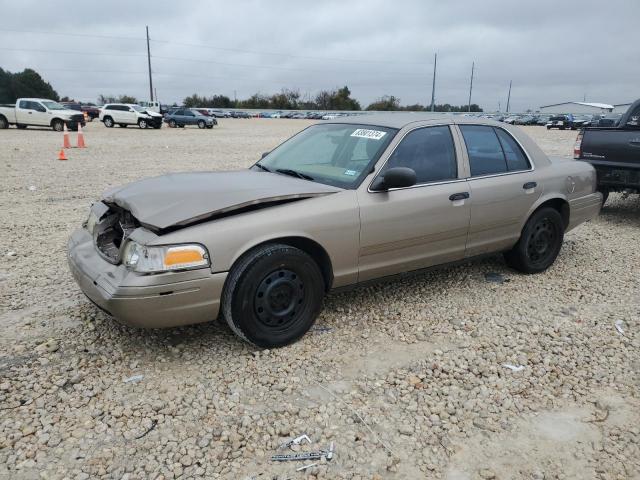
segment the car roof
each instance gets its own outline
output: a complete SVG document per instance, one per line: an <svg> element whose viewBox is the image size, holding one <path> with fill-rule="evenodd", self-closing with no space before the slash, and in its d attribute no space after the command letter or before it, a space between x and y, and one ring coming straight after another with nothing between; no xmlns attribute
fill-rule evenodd
<svg viewBox="0 0 640 480"><path fill-rule="evenodd" d="M366 124L399 129L414 123L439 124L470 123L479 124L495 125L499 123L493 120L484 118L445 114L423 113L415 112L417 113L381 113L365 114L342 117L337 117L330 122L334 123L357 124Z"/></svg>

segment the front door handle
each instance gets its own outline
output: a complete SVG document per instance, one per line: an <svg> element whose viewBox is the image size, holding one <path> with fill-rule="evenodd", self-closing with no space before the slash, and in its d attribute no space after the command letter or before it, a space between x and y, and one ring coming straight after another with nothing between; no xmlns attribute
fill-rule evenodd
<svg viewBox="0 0 640 480"><path fill-rule="evenodd" d="M537 182L528 182L523 185L523 189L527 190L532 189L537 187Z"/></svg>
<svg viewBox="0 0 640 480"><path fill-rule="evenodd" d="M456 193L449 196L449 200L452 201L456 201L461 200L468 199L470 196L468 192L459 192L461 193Z"/></svg>

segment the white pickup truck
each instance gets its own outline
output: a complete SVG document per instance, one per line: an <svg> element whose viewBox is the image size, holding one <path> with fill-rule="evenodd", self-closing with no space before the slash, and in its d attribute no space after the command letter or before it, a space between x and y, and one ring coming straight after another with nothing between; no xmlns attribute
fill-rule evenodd
<svg viewBox="0 0 640 480"><path fill-rule="evenodd" d="M62 131L65 123L72 130L77 130L78 124L85 125L84 115L76 110L69 109L53 100L37 98L19 98L15 105L0 105L0 129L5 129L12 125L16 125L17 128L23 129L29 126L51 127L56 131Z"/></svg>

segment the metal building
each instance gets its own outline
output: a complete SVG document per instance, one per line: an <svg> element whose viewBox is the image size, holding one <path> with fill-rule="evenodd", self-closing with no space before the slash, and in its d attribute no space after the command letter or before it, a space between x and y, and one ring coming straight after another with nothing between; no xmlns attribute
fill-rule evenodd
<svg viewBox="0 0 640 480"><path fill-rule="evenodd" d="M562 103L543 106L539 108L540 113L570 114L568 113L577 114L594 114L609 113L613 111L614 106L612 105L602 103L580 102L566 102Z"/></svg>

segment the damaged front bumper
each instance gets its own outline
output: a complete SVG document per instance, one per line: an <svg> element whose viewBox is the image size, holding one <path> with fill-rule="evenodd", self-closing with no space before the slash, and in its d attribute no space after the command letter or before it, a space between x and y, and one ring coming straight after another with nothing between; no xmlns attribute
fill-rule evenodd
<svg viewBox="0 0 640 480"><path fill-rule="evenodd" d="M74 231L68 243L68 261L72 274L85 295L95 304L120 322L129 326L145 328L161 328L206 322L214 319L218 316L221 297L227 272L213 273L207 268L194 270L145 275L130 271L123 264L115 265L106 261L98 252L88 231L84 228Z"/></svg>

